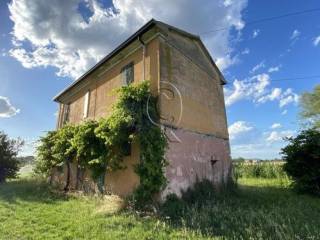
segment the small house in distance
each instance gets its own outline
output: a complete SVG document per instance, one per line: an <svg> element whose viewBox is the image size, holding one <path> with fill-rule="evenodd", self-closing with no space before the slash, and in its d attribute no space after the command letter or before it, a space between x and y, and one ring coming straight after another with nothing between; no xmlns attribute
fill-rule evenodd
<svg viewBox="0 0 320 240"><path fill-rule="evenodd" d="M91 119L97 120L102 117L107 117L111 112L111 108L117 96L110 94L112 90L128 84L132 84L144 80L149 80L152 94L157 95L159 100L158 109L161 120L161 125L168 137L168 148L165 156L169 163L164 171L168 184L161 194L162 198L170 193L182 194L180 190L184 190L193 185L197 179L207 179L218 185L228 181L231 170L231 163L226 114L223 91L224 78L212 59L200 38L177 28L152 19L82 76L54 98L59 105L59 112L57 122L57 128L61 128L66 122L76 124ZM139 160L139 145L135 143L131 145L131 154L125 158L124 163L127 169L105 174L105 190L123 196L130 194L139 184L139 178L134 171L134 166ZM71 187L76 187L77 167L72 167L71 176ZM53 173L53 181L63 181L64 173ZM90 174L85 174L86 183L90 183Z"/></svg>

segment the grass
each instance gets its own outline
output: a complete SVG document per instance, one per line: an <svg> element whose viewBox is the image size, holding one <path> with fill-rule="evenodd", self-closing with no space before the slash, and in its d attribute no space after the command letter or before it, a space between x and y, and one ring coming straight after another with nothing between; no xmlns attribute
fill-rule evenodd
<svg viewBox="0 0 320 240"><path fill-rule="evenodd" d="M51 192L47 185L36 180L30 179L10 182L0 185L0 239L107 239L179 239L183 238L188 239L195 238L202 235L192 230L171 228L168 224L162 222L155 218L143 218L129 212L110 213L105 211L101 211L107 203L103 199L96 197L78 197L66 196Z"/></svg>
<svg viewBox="0 0 320 240"><path fill-rule="evenodd" d="M146 217L140 217L133 212L124 210L117 212L112 204L122 204L120 199L77 196L66 196L52 191L43 182L32 179L21 179L0 185L0 239L320 239L320 199L297 194L288 189L289 183L287 179L274 179L240 178L239 187L233 192L222 193L204 201L195 202L184 207L178 218L169 220L165 218L152 216Z"/></svg>

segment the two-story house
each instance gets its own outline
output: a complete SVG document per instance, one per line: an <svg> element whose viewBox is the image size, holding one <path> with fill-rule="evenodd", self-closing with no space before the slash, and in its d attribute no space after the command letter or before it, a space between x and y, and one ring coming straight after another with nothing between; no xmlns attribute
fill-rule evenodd
<svg viewBox="0 0 320 240"><path fill-rule="evenodd" d="M151 20L67 88L53 99L59 104L59 112L56 127L61 128L65 123L79 123L88 119L97 119L108 116L111 111L112 104L116 101L116 96L110 93L113 89L144 80L149 80L152 93L159 96L159 109L162 126L169 139L169 145L166 153L166 157L169 163L165 171L168 182L166 189L162 192L162 197L171 192L179 194L181 189L185 189L192 185L197 179L208 179L217 185L223 182L227 182L231 171L231 166L226 114L223 91L224 78L209 54L201 39L197 36L155 20ZM139 183L139 178L134 172L133 165L139 161L139 144L133 144L130 156L125 158L126 169L111 173L107 173L105 179L105 186L108 191L124 196L130 194Z"/></svg>

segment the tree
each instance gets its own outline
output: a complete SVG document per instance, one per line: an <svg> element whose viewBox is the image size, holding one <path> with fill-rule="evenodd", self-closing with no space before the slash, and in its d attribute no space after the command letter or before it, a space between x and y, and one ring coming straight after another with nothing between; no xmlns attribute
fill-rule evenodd
<svg viewBox="0 0 320 240"><path fill-rule="evenodd" d="M300 113L302 119L306 120L308 124L309 124L313 127L320 128L320 85L318 85L314 88L313 92L308 92L304 93L301 97L300 105L302 109Z"/></svg>
<svg viewBox="0 0 320 240"><path fill-rule="evenodd" d="M285 162L284 169L287 173L293 180L293 185L297 191L304 192L314 194L320 196L320 131L313 129L304 130L294 138L293 137L289 138L289 144L283 148L281 153Z"/></svg>
<svg viewBox="0 0 320 240"><path fill-rule="evenodd" d="M0 183L5 181L7 179L11 178L15 178L17 173L19 169L19 162L17 158L17 155L19 151L23 144L23 141L19 140L9 139L9 138L4 132L0 132Z"/></svg>

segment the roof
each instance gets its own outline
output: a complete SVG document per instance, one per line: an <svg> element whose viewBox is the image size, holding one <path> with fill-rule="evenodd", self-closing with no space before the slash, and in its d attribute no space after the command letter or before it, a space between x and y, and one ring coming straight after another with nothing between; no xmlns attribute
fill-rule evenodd
<svg viewBox="0 0 320 240"><path fill-rule="evenodd" d="M163 26L171 30L173 30L183 35L199 40L200 43L206 54L210 60L210 61L216 69L222 79L222 83L225 84L226 82L222 74L219 69L216 65L208 51L202 42L199 36L197 35L192 34L180 29L162 22L158 21L154 19L151 19L137 31L126 40L117 47L111 52L103 58L90 69L70 85L53 98L53 100L58 102L60 97L71 89L102 65L117 54L127 46L133 42L140 36L146 32L151 28L156 25L163 27Z"/></svg>

